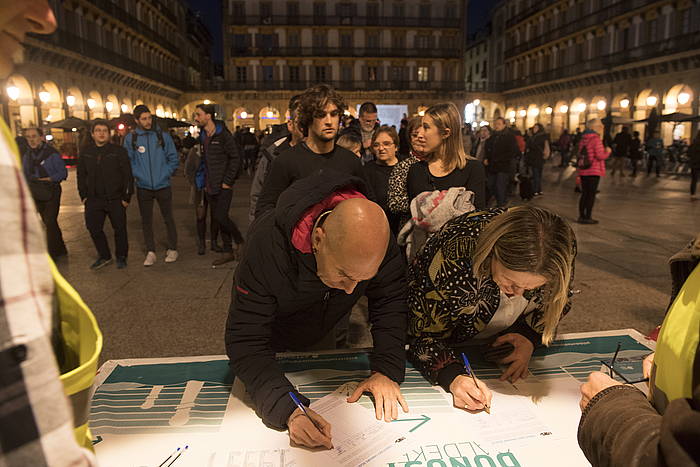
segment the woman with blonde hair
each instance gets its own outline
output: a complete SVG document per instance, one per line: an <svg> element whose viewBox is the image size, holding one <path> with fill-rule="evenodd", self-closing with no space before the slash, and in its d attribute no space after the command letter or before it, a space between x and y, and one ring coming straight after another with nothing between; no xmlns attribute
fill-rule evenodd
<svg viewBox="0 0 700 467"><path fill-rule="evenodd" d="M484 356L508 366L500 378L514 381L527 375L529 361L535 348L552 342L560 319L570 310L570 291L576 252L575 233L563 218L547 210L532 206L519 206L507 210L500 208L465 214L451 220L429 239L409 268L408 274L409 334L409 359L428 381L452 393L455 407L478 411L490 405L491 393L483 381L477 384L467 377L460 353L464 346L481 345L491 350Z"/></svg>
<svg viewBox="0 0 700 467"><path fill-rule="evenodd" d="M426 160L417 163L410 167L407 182L407 188L410 201L424 191L447 190L453 187L464 187L475 194L473 203L477 209L482 209L485 205L485 172L483 164L465 153L462 140L461 119L459 112L453 103L442 103L431 106L425 113L422 119L422 124L425 142L424 152L427 156Z"/></svg>

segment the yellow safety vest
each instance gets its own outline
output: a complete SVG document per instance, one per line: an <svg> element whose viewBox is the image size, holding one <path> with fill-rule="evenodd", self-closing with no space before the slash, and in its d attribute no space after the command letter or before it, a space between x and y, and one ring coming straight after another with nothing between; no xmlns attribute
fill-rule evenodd
<svg viewBox="0 0 700 467"><path fill-rule="evenodd" d="M651 397L655 407L660 413L664 412L668 403L675 399L682 398L693 399L693 367L696 358L700 358L697 354L700 335L700 264L694 270L686 280L663 322L658 338L652 373Z"/></svg>
<svg viewBox="0 0 700 467"><path fill-rule="evenodd" d="M72 407L74 422L74 433L78 444L92 450L91 434L88 426L88 418L90 406L90 392L97 370L98 358L102 350L103 338L95 318L76 290L64 279L47 253L53 279L55 305L58 305L63 351L69 370L61 374L60 378ZM18 158L20 167L21 162L15 142L5 122L0 117L0 131Z"/></svg>

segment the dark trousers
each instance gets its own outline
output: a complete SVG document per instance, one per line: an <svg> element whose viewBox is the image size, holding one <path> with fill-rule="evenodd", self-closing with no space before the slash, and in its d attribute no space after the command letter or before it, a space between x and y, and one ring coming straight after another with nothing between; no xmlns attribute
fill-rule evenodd
<svg viewBox="0 0 700 467"><path fill-rule="evenodd" d="M690 193L691 195L695 195L697 186L698 179L700 176L700 168L691 168L691 178Z"/></svg>
<svg viewBox="0 0 700 467"><path fill-rule="evenodd" d="M495 196L497 204L497 207L502 207L506 205L507 201L507 191L510 178L510 173L506 172L499 172L495 173L488 173L487 184L488 185L489 201L491 196Z"/></svg>
<svg viewBox="0 0 700 467"><path fill-rule="evenodd" d="M156 251L153 229L153 206L154 200L157 201L160 211L166 225L168 249L177 250L177 235L172 208L172 190L170 186L159 190L150 190L141 188L137 188L137 196L142 223L143 232L146 249L148 251Z"/></svg>
<svg viewBox="0 0 700 467"><path fill-rule="evenodd" d="M213 195L207 193L207 197L209 202L212 207L213 216L219 226L222 238L222 247L224 252L232 252L232 240L237 244L243 243L243 238L241 233L234 222L229 218L229 211L232 199L233 189L221 189L219 192Z"/></svg>
<svg viewBox="0 0 700 467"><path fill-rule="evenodd" d="M210 239L212 245L216 244L219 234L219 226L215 218L213 207L209 202L204 190L196 190L194 196L196 220L198 241L203 244L205 242L207 227L207 213L209 210L210 226Z"/></svg>
<svg viewBox="0 0 700 467"><path fill-rule="evenodd" d="M122 204L121 200L92 199L88 198L85 204L85 221L100 258L105 259L111 259L111 254L107 239L103 229L104 225L105 217L109 217L114 232L115 242L115 249L116 257L124 259L128 256L128 242L126 216L126 209Z"/></svg>
<svg viewBox="0 0 700 467"><path fill-rule="evenodd" d="M66 247L62 236L62 232L59 226L57 219L59 213L62 190L60 183L52 183L52 195L50 199L45 201L35 201L36 207L46 228L48 254L55 258L63 255L67 253Z"/></svg>
<svg viewBox="0 0 700 467"><path fill-rule="evenodd" d="M581 176L581 196L579 202L579 217L582 219L591 219L593 207L594 206L596 194L600 178L599 176Z"/></svg>
<svg viewBox="0 0 700 467"><path fill-rule="evenodd" d="M533 190L536 194L542 192L542 186L543 166L536 167L538 166L532 166L532 178Z"/></svg>
<svg viewBox="0 0 700 467"><path fill-rule="evenodd" d="M660 174L660 163L661 165L660 157L653 156L649 156L647 164L647 175L650 175L652 170L652 166L655 165L656 175L659 176Z"/></svg>

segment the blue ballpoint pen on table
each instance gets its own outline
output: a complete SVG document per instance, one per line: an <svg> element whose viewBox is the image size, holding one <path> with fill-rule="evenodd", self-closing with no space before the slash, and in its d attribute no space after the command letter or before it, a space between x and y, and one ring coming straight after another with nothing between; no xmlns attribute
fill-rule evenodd
<svg viewBox="0 0 700 467"><path fill-rule="evenodd" d="M472 378L475 386L479 389L475 376L468 359L465 354L466 353L461 353L466 371L467 371ZM488 414L490 414L490 408L484 401L484 411Z"/></svg>
<svg viewBox="0 0 700 467"><path fill-rule="evenodd" d="M305 407L292 391L290 391L289 394L293 401L296 405L311 422L318 430L321 433L325 435L322 429L317 423L308 413Z"/></svg>

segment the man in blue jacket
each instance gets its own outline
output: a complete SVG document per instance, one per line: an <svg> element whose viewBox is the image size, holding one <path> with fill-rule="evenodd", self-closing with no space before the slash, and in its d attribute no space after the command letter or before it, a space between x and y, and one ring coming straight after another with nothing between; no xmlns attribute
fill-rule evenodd
<svg viewBox="0 0 700 467"><path fill-rule="evenodd" d="M136 192L142 221L142 225L147 254L143 266L151 266L156 262L155 244L153 230L153 201L157 201L167 229L167 239L168 248L166 252L165 262L170 263L176 261L178 257L177 246L177 234L172 209L172 199L171 178L178 166L179 161L177 152L171 137L154 124L151 112L146 105L137 105L132 112L138 127L125 137L124 144L129 156L136 185Z"/></svg>
<svg viewBox="0 0 700 467"><path fill-rule="evenodd" d="M44 141L43 131L39 128L29 128L24 131L28 144L28 149L23 155L23 168L34 200L38 211L46 227L47 244L49 253L54 260L67 254L66 248L57 219L59 214L62 191L61 184L67 177L67 171L64 163L58 151Z"/></svg>

